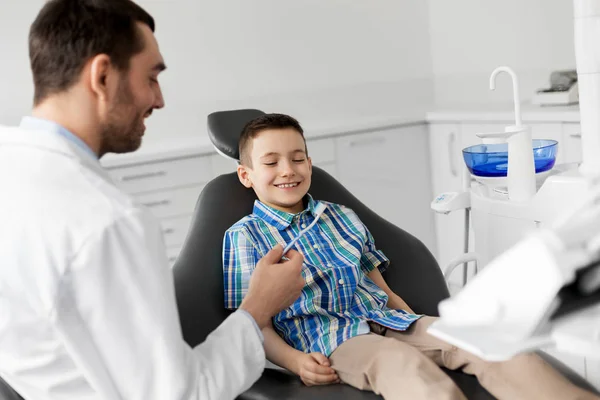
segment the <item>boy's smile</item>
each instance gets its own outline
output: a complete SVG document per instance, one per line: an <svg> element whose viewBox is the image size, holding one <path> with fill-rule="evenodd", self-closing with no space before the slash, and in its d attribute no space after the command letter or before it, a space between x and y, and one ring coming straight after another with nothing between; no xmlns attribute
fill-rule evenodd
<svg viewBox="0 0 600 400"><path fill-rule="evenodd" d="M270 129L260 132L251 142L251 165L239 165L238 170L238 175L243 185L249 188L253 187L260 201L276 209L294 214L302 211L304 207L302 200L308 191L311 181L312 166L310 158L307 156L305 144L302 135L293 128L285 128L281 129Z"/></svg>

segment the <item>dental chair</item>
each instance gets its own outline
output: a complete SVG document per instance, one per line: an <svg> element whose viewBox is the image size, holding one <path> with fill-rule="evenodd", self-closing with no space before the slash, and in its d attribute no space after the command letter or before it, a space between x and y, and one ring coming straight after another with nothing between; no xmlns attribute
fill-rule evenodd
<svg viewBox="0 0 600 400"><path fill-rule="evenodd" d="M215 178L205 186L198 199L192 223L183 247L173 269L178 308L184 338L190 346L194 346L202 342L230 313L224 306L222 262L222 244L225 231L242 217L252 212L255 195L253 191L242 186L238 180L236 173L232 172ZM416 238L382 218L363 204L331 176L314 165L310 192L314 198L342 204L352 208L369 228L378 246L392 262L383 276L390 287L404 298L415 312L438 316L437 304L450 295L437 262L425 245ZM306 387L297 376L280 369L266 369L261 378L246 392L239 396L241 400L266 400L271 399L310 400L328 399L353 400L382 399L378 395L342 384ZM250 120L265 113L258 110L234 110L212 113L208 118L209 136L218 152L234 160L238 159L238 139L244 125ZM494 399L487 391L481 387L475 377L456 371L442 369L456 382L468 399L481 400ZM578 386L596 392L586 381L561 363L545 354L540 354L552 365Z"/></svg>
<svg viewBox="0 0 600 400"><path fill-rule="evenodd" d="M15 391L1 378L0 379L0 400L23 400L23 398Z"/></svg>

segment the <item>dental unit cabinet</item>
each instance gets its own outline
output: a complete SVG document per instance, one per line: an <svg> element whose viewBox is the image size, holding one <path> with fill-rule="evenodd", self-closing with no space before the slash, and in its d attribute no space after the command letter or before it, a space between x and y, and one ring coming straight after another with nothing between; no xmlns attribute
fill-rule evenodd
<svg viewBox="0 0 600 400"><path fill-rule="evenodd" d="M600 0L574 0L575 30L575 49L580 96L582 163L555 164L558 142L551 140L532 140L529 129L521 123L518 78L509 67L498 67L491 75L489 88L494 89L496 74L506 72L512 77L515 115L515 124L506 128L504 132L480 133L481 144L463 149L463 191L438 195L430 205L434 211L444 214L462 210L472 218L474 248L471 253L466 240L465 251L446 267L446 277L459 265L476 261L478 273L454 296L441 302L439 308L441 318L428 330L431 334L489 360L505 360L519 353L539 349L555 349L600 364L600 48L597 44L600 33Z"/></svg>

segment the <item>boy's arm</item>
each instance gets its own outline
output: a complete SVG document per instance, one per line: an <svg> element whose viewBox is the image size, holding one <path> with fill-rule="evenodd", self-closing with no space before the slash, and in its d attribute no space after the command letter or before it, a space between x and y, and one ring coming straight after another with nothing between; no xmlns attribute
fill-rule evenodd
<svg viewBox="0 0 600 400"><path fill-rule="evenodd" d="M414 315L414 312L403 299L392 291L387 284L378 269L379 268L374 268L367 276L388 295L388 300L387 307L394 309L402 309Z"/></svg>
<svg viewBox="0 0 600 400"><path fill-rule="evenodd" d="M330 366L330 362L326 356L320 353L305 353L295 349L284 341L277 333L274 329L272 323L264 327L262 331L264 338L264 346L267 359L275 364L288 370L299 376L306 385L325 385L339 382L339 378L335 372Z"/></svg>
<svg viewBox="0 0 600 400"><path fill-rule="evenodd" d="M267 359L273 363L294 373L299 375L298 360L304 353L287 344L277 333L274 328L271 322L262 331L264 338L264 346Z"/></svg>

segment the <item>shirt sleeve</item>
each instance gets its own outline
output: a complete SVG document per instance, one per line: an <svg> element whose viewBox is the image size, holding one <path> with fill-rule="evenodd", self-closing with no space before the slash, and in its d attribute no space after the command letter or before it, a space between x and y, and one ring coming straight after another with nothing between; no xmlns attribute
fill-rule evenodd
<svg viewBox="0 0 600 400"><path fill-rule="evenodd" d="M243 228L239 229L229 229L225 234L223 246L223 265L224 287L224 296L225 308L230 309L238 309L248 290L251 275L260 258L260 256L249 234Z"/></svg>
<svg viewBox="0 0 600 400"><path fill-rule="evenodd" d="M366 239L362 251L360 262L362 271L367 275L374 269L378 267L380 272L384 272L388 267L390 262L388 258L386 257L382 251L376 249L374 239L367 227L363 224L365 231Z"/></svg>
<svg viewBox="0 0 600 400"><path fill-rule="evenodd" d="M94 233L77 253L61 283L51 318L64 345L91 385L97 392L97 398L137 400L154 400L175 399L190 400L233 399L246 390L260 377L265 365L264 349L250 319L240 312L233 313L200 344L193 349L183 340L176 305L172 273L168 266L159 225L152 217L140 211L135 211L111 222L100 232Z"/></svg>

